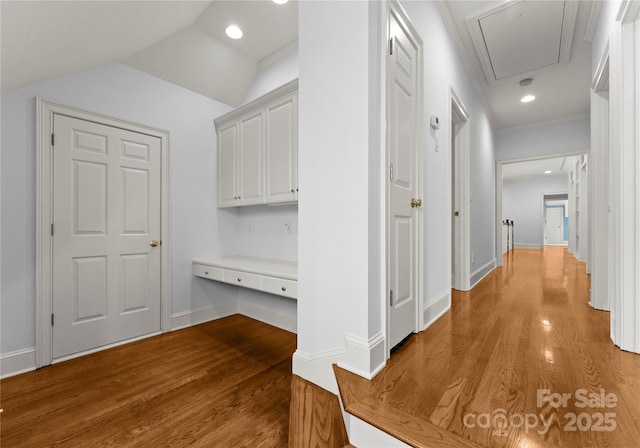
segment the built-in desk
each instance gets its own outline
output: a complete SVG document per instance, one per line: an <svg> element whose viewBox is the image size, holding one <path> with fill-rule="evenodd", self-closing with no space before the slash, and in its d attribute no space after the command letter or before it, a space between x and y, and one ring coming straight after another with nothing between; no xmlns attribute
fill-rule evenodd
<svg viewBox="0 0 640 448"><path fill-rule="evenodd" d="M297 299L297 263L287 261L238 256L213 259L193 259L193 275L203 278L257 290L290 298Z"/></svg>

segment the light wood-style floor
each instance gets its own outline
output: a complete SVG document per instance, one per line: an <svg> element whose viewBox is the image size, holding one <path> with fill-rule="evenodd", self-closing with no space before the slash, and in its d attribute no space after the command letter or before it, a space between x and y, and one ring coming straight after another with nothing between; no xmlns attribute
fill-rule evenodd
<svg viewBox="0 0 640 448"><path fill-rule="evenodd" d="M291 392L291 358L296 346L296 335L236 314L227 318L151 338L55 365L33 372L0 381L2 406L0 434L0 446L10 448L74 447L118 447L243 447L282 448L288 446L289 412Z"/></svg>
<svg viewBox="0 0 640 448"><path fill-rule="evenodd" d="M372 423L379 427L404 432L415 446L428 446L416 440L441 440L435 446L460 446L460 442L437 432L443 429L480 447L544 448L549 447L635 448L640 446L640 355L621 351L609 339L609 313L595 310L588 305L589 278L585 273L585 265L577 261L562 247L548 247L543 250L517 249L505 257L505 267L496 270L469 293L454 292L452 310L425 331L412 337L396 350L386 368L371 382L336 368L344 404L362 412L363 416L375 410ZM590 394L614 394L618 402L612 407L599 407L601 400L585 403L581 389ZM563 404L559 396L549 394L569 394ZM550 423L546 430L541 418Z"/></svg>

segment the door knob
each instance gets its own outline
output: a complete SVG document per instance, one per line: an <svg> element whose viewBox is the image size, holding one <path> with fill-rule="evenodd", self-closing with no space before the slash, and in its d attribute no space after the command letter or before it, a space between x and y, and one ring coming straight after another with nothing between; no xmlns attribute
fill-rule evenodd
<svg viewBox="0 0 640 448"><path fill-rule="evenodd" d="M148 244L152 247L155 247L159 245L159 242L157 240L153 240Z"/></svg>
<svg viewBox="0 0 640 448"><path fill-rule="evenodd" d="M411 207L414 208L422 206L422 201L423 200L419 199L412 198L411 203Z"/></svg>

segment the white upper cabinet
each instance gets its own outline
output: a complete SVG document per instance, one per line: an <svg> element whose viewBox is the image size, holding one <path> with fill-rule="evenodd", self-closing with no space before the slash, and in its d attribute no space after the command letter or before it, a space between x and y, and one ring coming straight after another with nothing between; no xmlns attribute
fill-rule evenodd
<svg viewBox="0 0 640 448"><path fill-rule="evenodd" d="M264 113L260 110L255 112L248 114L240 119L240 136L238 172L238 205L251 205L264 203L264 130Z"/></svg>
<svg viewBox="0 0 640 448"><path fill-rule="evenodd" d="M290 202L297 200L298 187L297 182L297 92L293 92L268 104L266 108L266 203Z"/></svg>
<svg viewBox="0 0 640 448"><path fill-rule="evenodd" d="M221 207L236 206L238 201L237 184L237 165L239 146L239 123L234 121L218 128L218 205Z"/></svg>
<svg viewBox="0 0 640 448"><path fill-rule="evenodd" d="M297 79L215 120L218 139L218 207L229 207L260 204L291 203L297 201L298 186L297 181Z"/></svg>

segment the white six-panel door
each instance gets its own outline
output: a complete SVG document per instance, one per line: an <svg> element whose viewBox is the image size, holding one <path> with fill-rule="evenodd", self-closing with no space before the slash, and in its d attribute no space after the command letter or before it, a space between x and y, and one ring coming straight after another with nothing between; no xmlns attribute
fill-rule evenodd
<svg viewBox="0 0 640 448"><path fill-rule="evenodd" d="M417 49L400 19L396 16L392 9L389 20L390 34L388 118L389 146L389 177L390 181L389 194L389 261L388 270L390 294L389 303L389 347L393 347L416 329L417 273L417 208L412 208L412 199L416 199L418 190L417 179L416 125L417 117Z"/></svg>
<svg viewBox="0 0 640 448"><path fill-rule="evenodd" d="M53 185L53 326L52 357L56 359L102 346L160 331L160 262L161 166L161 143L159 138L66 116L54 114Z"/></svg>

